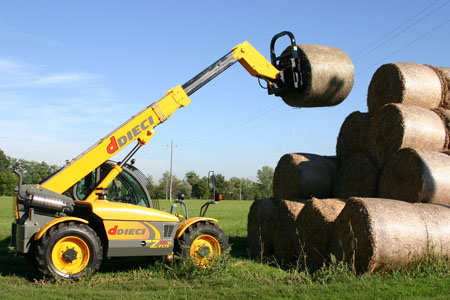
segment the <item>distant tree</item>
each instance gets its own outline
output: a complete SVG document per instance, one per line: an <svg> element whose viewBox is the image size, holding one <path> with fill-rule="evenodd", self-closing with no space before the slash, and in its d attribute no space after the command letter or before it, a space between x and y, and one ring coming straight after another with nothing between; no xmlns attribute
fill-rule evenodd
<svg viewBox="0 0 450 300"><path fill-rule="evenodd" d="M225 177L221 174L215 174L215 187L216 191L223 193L224 193L225 190L226 192L227 184Z"/></svg>
<svg viewBox="0 0 450 300"><path fill-rule="evenodd" d="M9 160L8 158L0 148L0 172L8 170L9 166Z"/></svg>
<svg viewBox="0 0 450 300"><path fill-rule="evenodd" d="M205 175L204 178L203 176L198 184L198 185L192 187L193 191L193 196L194 194L196 198L201 199L207 199L211 197L210 191L208 185L208 179Z"/></svg>
<svg viewBox="0 0 450 300"><path fill-rule="evenodd" d="M267 198L272 196L272 187L274 171L271 167L267 166L263 166L260 170L257 171L257 175L258 183L260 187L259 191L262 196L263 197Z"/></svg>
<svg viewBox="0 0 450 300"><path fill-rule="evenodd" d="M175 175L173 175L172 182L172 196L175 200L179 194L182 193L185 195L185 198L190 198L191 196L192 188L190 184L186 181L178 179ZM167 198L170 198L169 194L170 188L169 189L170 179L170 173L167 171L163 173L163 174L156 189L157 191L157 198L165 199L167 191Z"/></svg>
<svg viewBox="0 0 450 300"><path fill-rule="evenodd" d="M14 192L14 190L17 185L17 177L10 172L4 171L0 171L0 195L6 195L11 196Z"/></svg>
<svg viewBox="0 0 450 300"><path fill-rule="evenodd" d="M242 179L236 177L232 177L228 182L228 190L229 196L227 195L226 199L234 200L238 200L240 199L240 195L241 185Z"/></svg>
<svg viewBox="0 0 450 300"><path fill-rule="evenodd" d="M191 185L191 197L199 199L203 198L205 194L206 194L208 189L207 185L207 181L201 179L194 171L191 171L185 174L185 181Z"/></svg>
<svg viewBox="0 0 450 300"><path fill-rule="evenodd" d="M200 182L200 177L194 171L190 171L185 174L185 180L192 186Z"/></svg>

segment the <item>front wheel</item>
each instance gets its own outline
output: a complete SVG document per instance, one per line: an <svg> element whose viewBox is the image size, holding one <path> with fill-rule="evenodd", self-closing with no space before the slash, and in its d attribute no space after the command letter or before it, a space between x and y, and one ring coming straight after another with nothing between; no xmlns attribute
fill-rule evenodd
<svg viewBox="0 0 450 300"><path fill-rule="evenodd" d="M37 268L42 275L62 279L76 279L87 273L92 274L98 270L102 261L103 253L101 242L97 234L89 226L73 222L61 223L51 228L37 244L35 250L35 256Z"/></svg>
<svg viewBox="0 0 450 300"><path fill-rule="evenodd" d="M228 247L228 239L222 230L217 225L203 222L199 222L190 226L178 240L175 253L184 257L189 257L197 265L203 268L210 267L214 262Z"/></svg>

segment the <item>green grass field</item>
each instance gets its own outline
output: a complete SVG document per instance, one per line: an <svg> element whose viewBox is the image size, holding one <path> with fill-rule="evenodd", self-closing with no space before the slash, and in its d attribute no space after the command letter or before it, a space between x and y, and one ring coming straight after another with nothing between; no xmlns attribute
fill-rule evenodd
<svg viewBox="0 0 450 300"><path fill-rule="evenodd" d="M231 248L230 253L211 270L198 270L186 262L175 263L145 258L115 259L105 262L99 273L90 278L82 279L77 282L52 282L37 280L31 266L27 264L23 257L10 256L7 250L12 212L12 198L0 197L0 299L163 299L242 299L255 298L266 299L289 298L350 299L449 299L450 291L450 268L447 260L435 260L430 264L420 265L390 273L358 276L354 276L346 265L338 264L325 268L311 275L294 269L283 269L273 264L263 264L246 258L246 222L250 201L224 201L210 208L207 215L220 219L220 225L230 237ZM202 201L188 201L192 216L197 215Z"/></svg>

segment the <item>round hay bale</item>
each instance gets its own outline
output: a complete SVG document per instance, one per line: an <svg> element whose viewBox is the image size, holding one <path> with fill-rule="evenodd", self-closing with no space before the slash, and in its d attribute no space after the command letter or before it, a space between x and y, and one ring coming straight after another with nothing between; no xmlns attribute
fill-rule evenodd
<svg viewBox="0 0 450 300"><path fill-rule="evenodd" d="M332 106L341 103L348 95L353 87L354 79L354 67L352 62L347 53L340 49L324 46L308 44L302 44L298 46L302 74L303 86L301 90L286 93L282 98L286 104L295 107L311 107Z"/></svg>
<svg viewBox="0 0 450 300"><path fill-rule="evenodd" d="M381 174L379 185L379 196L382 197L401 200L409 202L419 202L438 203L450 205L450 156L442 153L405 148L399 151L386 165Z"/></svg>
<svg viewBox="0 0 450 300"><path fill-rule="evenodd" d="M262 260L263 257L267 257L273 255L273 229L272 229L276 215L275 206L272 199L262 199L260 200L255 200L251 206L248 214L247 231L248 248L249 256L255 258Z"/></svg>
<svg viewBox="0 0 450 300"><path fill-rule="evenodd" d="M282 156L279 161L274 171L273 186L273 194L275 199L308 199L312 197L325 198L331 197L333 185L336 173L336 166L335 159L330 157L325 157L313 154L299 153L290 153Z"/></svg>
<svg viewBox="0 0 450 300"><path fill-rule="evenodd" d="M353 262L356 273L371 273L378 270L392 269L400 266L404 266L413 261L422 258L427 255L450 255L450 227L448 221L450 217L450 209L444 205L424 204L413 204L396 200L376 198L351 198L336 221L335 230L336 241L333 245L333 252L337 258L342 259L348 262ZM429 222L430 217L440 221ZM430 236L428 232L434 232Z"/></svg>
<svg viewBox="0 0 450 300"><path fill-rule="evenodd" d="M336 155L339 161L340 162L349 156L355 153L360 152L368 152L369 150L372 139L369 136L369 129L372 117L369 113L363 113L356 111L348 115L344 121L340 129L337 141L336 150Z"/></svg>
<svg viewBox="0 0 450 300"><path fill-rule="evenodd" d="M443 103L442 92L442 83L440 78L433 69L428 66L412 63L393 63L382 65L374 74L369 85L367 101L369 112L374 113L387 103L399 103L415 105L430 109L439 107Z"/></svg>
<svg viewBox="0 0 450 300"><path fill-rule="evenodd" d="M335 181L333 193L334 197L343 198L348 198L353 196L366 197L375 197L377 193L378 184L379 170L367 154L363 153L356 153L347 158L340 164Z"/></svg>
<svg viewBox="0 0 450 300"><path fill-rule="evenodd" d="M322 199L312 198L306 202L297 219L297 226L302 233L302 244L304 245L305 261L308 270L313 272L321 267L324 263L328 263L330 258L330 240L333 239L334 231L334 222L344 207L346 202L342 199Z"/></svg>
<svg viewBox="0 0 450 300"><path fill-rule="evenodd" d="M372 156L376 158L377 163L380 167L395 153L400 149L405 148L411 148L435 151L444 151L447 146L447 130L444 122L438 114L430 110L416 106L400 104L388 104L378 111L370 129L371 136L375 139L374 147L371 148L372 152Z"/></svg>
<svg viewBox="0 0 450 300"><path fill-rule="evenodd" d="M419 213L424 221L426 227L428 238L428 242L427 246L430 252L436 255L450 256L450 206L439 204L430 204L430 205L418 203L417 205ZM447 217L445 218L443 217L445 212ZM443 208L447 208L446 210Z"/></svg>
<svg viewBox="0 0 450 300"><path fill-rule="evenodd" d="M273 237L274 253L276 258L282 263L293 262L303 256L302 249L303 247L301 243L301 230L296 226L296 221L299 214L304 207L306 200L291 201L289 200L279 200L277 204L275 221L270 228Z"/></svg>

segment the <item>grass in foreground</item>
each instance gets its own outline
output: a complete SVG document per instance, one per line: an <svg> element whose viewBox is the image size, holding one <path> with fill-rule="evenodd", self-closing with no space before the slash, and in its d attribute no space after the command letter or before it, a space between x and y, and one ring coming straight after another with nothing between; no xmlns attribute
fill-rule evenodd
<svg viewBox="0 0 450 300"><path fill-rule="evenodd" d="M231 247L229 254L222 258L216 266L210 270L195 269L189 261L179 261L173 262L160 259L141 258L115 259L105 262L99 273L90 278L84 278L77 282L49 282L36 280L32 270L23 257L11 257L7 253L11 204L11 198L0 198L0 288L2 292L1 299L142 299L177 299L196 298L216 299L220 298L229 299L260 298L264 299L291 298L350 299L391 299L395 298L422 299L426 298L447 299L450 292L450 269L448 260L432 258L430 262L424 263L419 262L403 270L382 274L366 275L355 277L346 264L336 263L311 275L295 269L284 270L274 264L262 264L246 258L246 222L250 201L225 201L211 207L208 216L217 217L220 221L220 225L230 237ZM192 216L196 215L202 202L188 199L188 204L192 209Z"/></svg>

